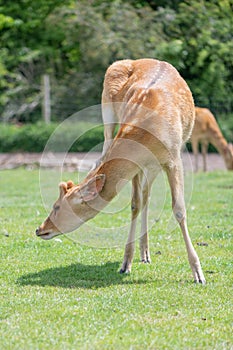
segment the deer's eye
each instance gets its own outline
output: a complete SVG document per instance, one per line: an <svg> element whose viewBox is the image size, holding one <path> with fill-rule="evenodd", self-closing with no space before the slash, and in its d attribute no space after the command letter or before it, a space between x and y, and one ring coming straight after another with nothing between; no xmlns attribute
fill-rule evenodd
<svg viewBox="0 0 233 350"><path fill-rule="evenodd" d="M55 205L53 209L54 209L55 212L59 210L60 208L60 206L59 205Z"/></svg>

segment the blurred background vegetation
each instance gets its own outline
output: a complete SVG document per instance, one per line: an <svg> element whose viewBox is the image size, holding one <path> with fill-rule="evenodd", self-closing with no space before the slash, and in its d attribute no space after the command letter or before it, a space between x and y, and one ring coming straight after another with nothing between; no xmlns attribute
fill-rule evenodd
<svg viewBox="0 0 233 350"><path fill-rule="evenodd" d="M46 73L50 79L51 115L52 122L59 122L83 108L100 103L104 75L107 67L117 59L150 57L168 61L176 67L188 83L193 93L196 105L210 108L217 118L227 138L233 140L233 96L232 92L233 82L233 0L186 0L104 0L36 0L0 0L0 29L1 35L0 58L0 121L13 124L37 123L42 120L43 89L42 78Z"/></svg>

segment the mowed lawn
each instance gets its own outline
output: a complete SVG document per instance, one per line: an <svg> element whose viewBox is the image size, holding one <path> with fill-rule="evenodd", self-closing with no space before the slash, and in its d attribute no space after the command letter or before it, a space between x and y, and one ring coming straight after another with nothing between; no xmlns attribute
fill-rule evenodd
<svg viewBox="0 0 233 350"><path fill-rule="evenodd" d="M58 185L54 171L45 171L40 174L40 183L38 170L29 170L21 169L0 172L1 206L0 247L1 260L0 315L0 350L67 349L190 349L233 350L233 172L198 173L188 180L188 220L190 235L200 258L207 282L205 286L194 284L187 258L183 239L179 229L171 220L170 197L165 178L158 179L157 193L152 192L150 219L150 241L152 264L140 264L138 242L131 274L123 275L118 273L123 257L123 249L126 238L130 216L129 201L130 187L123 190L121 195L105 213L98 215L90 224L67 237L61 236L50 241L43 241L34 235L35 228L45 219L47 213L42 202L41 193L46 205L56 199L58 191ZM76 181L77 174L65 172L62 176L64 180L72 179Z"/></svg>

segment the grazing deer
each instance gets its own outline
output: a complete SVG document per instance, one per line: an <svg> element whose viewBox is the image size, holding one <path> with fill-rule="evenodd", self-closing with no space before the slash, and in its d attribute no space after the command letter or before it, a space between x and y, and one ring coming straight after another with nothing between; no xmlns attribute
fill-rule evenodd
<svg viewBox="0 0 233 350"><path fill-rule="evenodd" d="M203 160L203 171L207 171L207 165L206 156L208 148L209 143L213 144L218 151L222 156L225 162L226 168L229 170L233 170L233 144L227 144L227 142L223 136L221 131L214 116L209 109L205 108L195 107L195 111L196 115L194 127L192 132L191 139L192 148L195 158L195 171L198 171L198 144L201 143L201 148Z"/></svg>
<svg viewBox="0 0 233 350"><path fill-rule="evenodd" d="M98 214L117 194L128 180L132 180L131 221L130 231L125 248L123 263L120 272L130 272L134 254L136 222L140 211L142 216L140 242L141 261L150 263L150 258L147 222L148 198L152 183L161 168L166 172L171 190L173 212L180 226L186 246L189 261L195 281L204 284L205 280L197 254L192 244L188 231L186 219L186 211L184 199L184 189L183 170L181 158L181 148L190 136L193 127L195 114L192 95L186 83L174 67L167 63L151 59L141 59L139 60L124 60L116 62L109 67L105 76L102 98L102 107L103 119L105 123L105 141L103 149L103 157L100 164L88 174L81 184L74 185L71 181L60 183L60 195L47 219L36 231L37 236L46 239L50 239L57 235L74 230L84 223ZM119 119L120 125L119 131L112 141L112 137L115 125Z"/></svg>

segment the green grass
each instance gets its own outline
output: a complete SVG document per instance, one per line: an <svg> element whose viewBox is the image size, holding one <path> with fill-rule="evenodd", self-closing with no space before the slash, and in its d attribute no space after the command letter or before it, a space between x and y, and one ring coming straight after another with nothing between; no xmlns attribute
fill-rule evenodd
<svg viewBox="0 0 233 350"><path fill-rule="evenodd" d="M183 239L177 226L173 231L167 228L171 215L169 191L164 195L157 193L157 202L160 206L150 216L151 230L150 234L152 265L144 265L139 262L139 252L137 247L131 275L124 276L118 273L123 257L123 243L127 236L126 224L129 220L128 189L123 192L120 198L115 200L115 206L121 203L125 210L118 208L114 214L108 212L98 215L88 229L80 229L80 233L75 233L68 239L63 236L50 241L43 241L37 238L34 233L36 227L42 222L46 215L41 199L39 179L39 171L17 170L0 172L1 197L0 202L1 211L0 248L1 259L0 318L0 349L7 350L62 349L186 349L233 349L232 327L233 323L233 281L232 277L233 257L232 235L233 201L233 174L229 172L216 172L194 175L192 196L189 202L188 219L190 234L201 261L207 281L207 286L194 285L186 254ZM57 183L53 183L54 172L48 171L43 173L41 178L49 183L48 203L57 197ZM118 244L117 248L99 248L105 241L101 234L106 235L105 226L109 229L111 238L105 245ZM63 174L64 180L77 178L77 174ZM151 210L156 200L156 193L152 193ZM197 245L200 241L209 245ZM119 235L119 239L114 237L114 232ZM94 233L92 238L87 237Z"/></svg>

